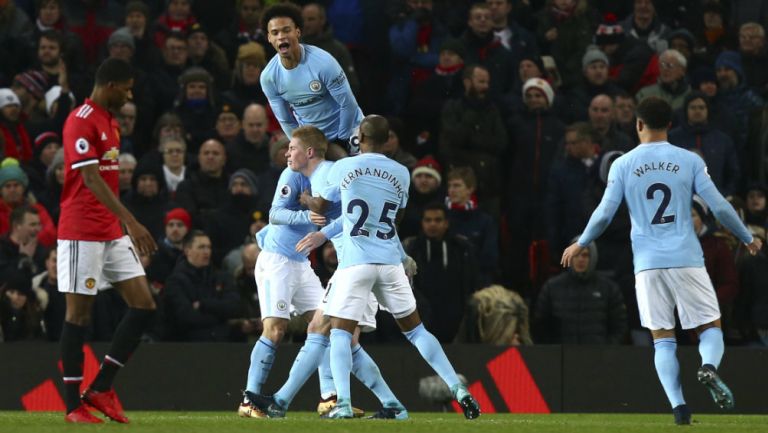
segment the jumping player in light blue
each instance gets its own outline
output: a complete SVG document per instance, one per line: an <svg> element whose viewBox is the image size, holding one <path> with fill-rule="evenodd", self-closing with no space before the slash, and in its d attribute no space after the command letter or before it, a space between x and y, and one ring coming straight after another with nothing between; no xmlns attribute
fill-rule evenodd
<svg viewBox="0 0 768 433"><path fill-rule="evenodd" d="M702 366L698 369L697 378L708 390L719 407L727 409L734 407L734 396L716 372L724 352L719 308L715 292L704 265L703 253L691 220L693 194L698 194L722 223L746 245L751 254L756 254L762 246L761 241L751 235L732 207L718 191L708 174L704 161L698 155L667 143L667 130L671 124L672 110L668 103L657 97L648 97L638 105L636 127L641 143L638 147L617 159L610 169L607 186L600 204L592 215L582 236L564 251L561 262L566 267L571 265L572 260L606 229L623 199L627 202L632 223L631 237L636 281L636 295L642 325L650 330L654 340L656 370L669 401L677 424L690 424L691 413L685 402L679 377L679 364L676 357L675 322L675 307L683 329L695 329L698 335Z"/></svg>
<svg viewBox="0 0 768 433"><path fill-rule="evenodd" d="M341 213L343 238L338 267L325 314L331 318L331 367L338 396L336 407L328 414L328 418L352 418L352 409L349 377L352 366L352 355L350 346L355 328L362 317L372 290L383 308L393 315L407 339L418 349L422 356L446 383L469 420L480 415L479 405L460 381L438 341L421 323L413 293L402 263L405 257L396 229L396 220L407 203L410 175L405 167L383 155L380 149L388 139L389 125L385 118L375 115L365 117L359 129L361 155L351 158L346 158L336 162L328 175L328 186L321 194L321 201L328 204L341 200ZM311 249L323 244L324 235L312 232L296 246L297 250Z"/></svg>
<svg viewBox="0 0 768 433"><path fill-rule="evenodd" d="M299 43L303 21L300 8L290 4L276 4L265 10L262 19L262 28L267 30L269 41L277 52L264 69L261 75L261 86L285 134L290 137L294 129L302 125L312 125L318 127L325 135L330 142L342 143L346 146L363 117L362 111L359 107L342 68L332 55L317 47ZM356 153L356 149L347 149L352 153Z"/></svg>

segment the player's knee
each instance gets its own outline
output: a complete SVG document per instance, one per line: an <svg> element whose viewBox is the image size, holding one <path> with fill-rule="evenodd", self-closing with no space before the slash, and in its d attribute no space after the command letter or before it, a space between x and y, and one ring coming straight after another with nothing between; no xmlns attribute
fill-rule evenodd
<svg viewBox="0 0 768 433"><path fill-rule="evenodd" d="M270 340L275 345L279 344L282 340L286 332L287 328L287 323L278 322L270 321L265 321L262 336Z"/></svg>
<svg viewBox="0 0 768 433"><path fill-rule="evenodd" d="M67 311L65 315L65 321L72 324L83 327L90 325L91 321L91 316L90 312Z"/></svg>
<svg viewBox="0 0 768 433"><path fill-rule="evenodd" d="M309 324L307 330L308 333L328 335L330 331L330 321L316 318L314 318Z"/></svg>

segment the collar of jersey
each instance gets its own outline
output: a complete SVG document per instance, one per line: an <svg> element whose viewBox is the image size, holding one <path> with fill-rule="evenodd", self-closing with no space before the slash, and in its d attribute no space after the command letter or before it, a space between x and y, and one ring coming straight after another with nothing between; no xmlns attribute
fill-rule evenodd
<svg viewBox="0 0 768 433"><path fill-rule="evenodd" d="M109 118L111 115L108 110L98 104L91 99L90 98L86 98L84 102L84 104L86 104L92 107L97 112L102 116Z"/></svg>
<svg viewBox="0 0 768 433"><path fill-rule="evenodd" d="M639 145L644 146L650 146L668 144L668 142L666 141L653 141L655 142L642 143Z"/></svg>

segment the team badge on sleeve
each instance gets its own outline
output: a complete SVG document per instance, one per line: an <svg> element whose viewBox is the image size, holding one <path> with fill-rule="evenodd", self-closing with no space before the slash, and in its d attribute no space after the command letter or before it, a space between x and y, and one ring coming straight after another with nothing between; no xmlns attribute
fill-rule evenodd
<svg viewBox="0 0 768 433"><path fill-rule="evenodd" d="M84 138L78 138L75 143L75 150L80 154L86 154L88 151L90 146L88 141Z"/></svg>
<svg viewBox="0 0 768 433"><path fill-rule="evenodd" d="M288 197L291 193L291 187L288 185L283 185L280 190L280 196L283 197Z"/></svg>

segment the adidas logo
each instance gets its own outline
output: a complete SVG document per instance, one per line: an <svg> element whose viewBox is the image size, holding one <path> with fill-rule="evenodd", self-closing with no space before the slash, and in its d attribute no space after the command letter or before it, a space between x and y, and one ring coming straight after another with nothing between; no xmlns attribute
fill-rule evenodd
<svg viewBox="0 0 768 433"><path fill-rule="evenodd" d="M102 132L101 139L102 141L106 141L107 140L107 136L105 132Z"/></svg>

